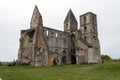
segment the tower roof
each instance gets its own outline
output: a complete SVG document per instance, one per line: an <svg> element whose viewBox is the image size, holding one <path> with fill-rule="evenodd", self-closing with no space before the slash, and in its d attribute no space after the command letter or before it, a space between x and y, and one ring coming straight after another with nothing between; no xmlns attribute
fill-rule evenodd
<svg viewBox="0 0 120 80"><path fill-rule="evenodd" d="M33 11L33 15L37 15L41 16L41 15L37 6L36 4Z"/></svg>
<svg viewBox="0 0 120 80"><path fill-rule="evenodd" d="M35 4L35 7L33 11L33 14L31 20L31 26L32 28L35 27L42 25L42 17L37 6Z"/></svg>
<svg viewBox="0 0 120 80"><path fill-rule="evenodd" d="M76 22L77 24L77 21L71 9L70 9L67 14L66 19L65 17L64 23L71 22Z"/></svg>

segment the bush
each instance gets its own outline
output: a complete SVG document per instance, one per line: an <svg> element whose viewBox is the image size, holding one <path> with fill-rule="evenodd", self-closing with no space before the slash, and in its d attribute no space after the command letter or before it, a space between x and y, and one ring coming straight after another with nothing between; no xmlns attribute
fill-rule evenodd
<svg viewBox="0 0 120 80"><path fill-rule="evenodd" d="M0 66L2 66L2 62L0 62Z"/></svg>
<svg viewBox="0 0 120 80"><path fill-rule="evenodd" d="M7 66L15 66L16 62L14 61L12 62L7 63Z"/></svg>
<svg viewBox="0 0 120 80"><path fill-rule="evenodd" d="M29 61L28 63L23 63L16 61L15 65L18 66L26 66L30 65Z"/></svg>
<svg viewBox="0 0 120 80"><path fill-rule="evenodd" d="M110 56L106 55L101 55L102 62L111 61L112 59Z"/></svg>

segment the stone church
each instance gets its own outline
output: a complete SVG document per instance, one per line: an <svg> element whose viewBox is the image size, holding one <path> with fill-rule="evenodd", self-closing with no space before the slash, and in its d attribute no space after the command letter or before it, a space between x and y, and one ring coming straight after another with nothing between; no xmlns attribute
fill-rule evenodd
<svg viewBox="0 0 120 80"><path fill-rule="evenodd" d="M66 17L64 21L64 31L62 31L50 28L43 25L42 15L40 13L37 6L35 6L31 20L30 25L30 29L22 30L21 29L20 45L19 49L18 54L17 64L29 64L35 66L51 66L55 65L74 64L80 64L87 63L85 64L95 63L99 63L101 62L100 46L98 37L97 24L97 17L94 13L90 12L84 14L80 16L80 27L78 30L78 23L71 9L68 12Z"/></svg>

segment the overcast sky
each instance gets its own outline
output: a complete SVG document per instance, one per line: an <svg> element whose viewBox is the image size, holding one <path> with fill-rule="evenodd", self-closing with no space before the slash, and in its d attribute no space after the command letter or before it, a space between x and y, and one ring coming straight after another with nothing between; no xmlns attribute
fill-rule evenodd
<svg viewBox="0 0 120 80"><path fill-rule="evenodd" d="M90 11L96 14L97 15L98 29L99 36L101 47L101 53L110 55L113 58L120 58L120 35L119 37L120 31L120 1L118 0L0 0L0 61L11 61L17 58L19 46L20 30L22 29L26 29L30 28L30 22L33 11L35 5L37 5L41 14L43 18L43 25L49 27L56 29L63 30L63 23L69 9L71 8L73 12L76 17L78 22L79 22L79 17L80 15Z"/></svg>

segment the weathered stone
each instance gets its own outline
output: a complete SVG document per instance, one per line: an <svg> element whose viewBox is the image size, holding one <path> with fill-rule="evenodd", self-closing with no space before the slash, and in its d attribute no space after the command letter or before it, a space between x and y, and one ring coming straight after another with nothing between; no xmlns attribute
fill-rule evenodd
<svg viewBox="0 0 120 80"><path fill-rule="evenodd" d="M29 63L34 66L50 66L55 65L72 64L91 63L100 63L101 59L100 58L100 46L98 36L97 28L97 24L96 15L90 12L80 16L80 30L76 29L78 28L78 24L76 19L72 11L73 10L69 10L64 22L64 31L61 31L50 28L43 26L42 16L41 15L36 5L35 7L31 21L31 24L30 29L25 30L21 30L20 46L18 54L18 58L17 63L21 64L24 63Z"/></svg>

